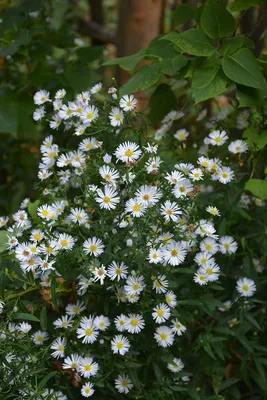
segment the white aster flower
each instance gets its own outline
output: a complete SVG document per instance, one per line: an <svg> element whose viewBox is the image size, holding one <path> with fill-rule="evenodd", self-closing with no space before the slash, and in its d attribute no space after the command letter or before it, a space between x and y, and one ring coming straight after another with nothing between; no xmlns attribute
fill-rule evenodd
<svg viewBox="0 0 267 400"><path fill-rule="evenodd" d="M119 375L115 380L115 388L119 391L117 392L122 393L127 394L133 387L133 385L128 375L122 374L123 375Z"/></svg>
<svg viewBox="0 0 267 400"><path fill-rule="evenodd" d="M120 197L118 196L118 192L113 188L105 184L104 191L100 190L102 189L97 189L97 196L95 199L97 203L99 203L101 209L105 208L103 209L111 210L115 209L117 205L120 201Z"/></svg>
<svg viewBox="0 0 267 400"><path fill-rule="evenodd" d="M143 318L140 314L129 314L126 320L125 325L125 329L128 332L133 334L138 333L143 329L144 329L145 323L144 319Z"/></svg>
<svg viewBox="0 0 267 400"><path fill-rule="evenodd" d="M250 279L246 278L241 278L237 281L236 288L238 292L239 292L242 297L249 297L253 296L256 291L256 286L254 281Z"/></svg>
<svg viewBox="0 0 267 400"><path fill-rule="evenodd" d="M104 245L102 241L101 240L96 238L97 237L93 237L88 239L83 243L83 249L85 254L88 255L88 254L91 255L98 257L99 255L103 253L104 249Z"/></svg>
<svg viewBox="0 0 267 400"><path fill-rule="evenodd" d="M170 346L173 344L174 340L174 334L170 328L166 326L161 326L156 329L156 333L154 335L155 340L157 341L158 345L165 348Z"/></svg>
<svg viewBox="0 0 267 400"><path fill-rule="evenodd" d="M128 352L130 347L130 343L128 339L122 335L117 335L112 339L111 344L111 348L114 354L118 354L123 355Z"/></svg>
<svg viewBox="0 0 267 400"><path fill-rule="evenodd" d="M124 115L122 111L119 108L115 107L116 108L112 108L111 113L110 111L109 117L111 125L115 127L118 126L122 125L124 120Z"/></svg>
<svg viewBox="0 0 267 400"><path fill-rule="evenodd" d="M235 154L244 153L248 151L248 147L245 141L239 140L235 140L229 144L228 149L231 153Z"/></svg>
<svg viewBox="0 0 267 400"><path fill-rule="evenodd" d="M126 163L132 162L136 161L140 157L142 153L139 147L136 143L130 142L124 142L118 146L114 154L118 160L120 160Z"/></svg>
<svg viewBox="0 0 267 400"><path fill-rule="evenodd" d="M125 111L131 111L136 107L137 101L133 95L124 95L120 100L120 107Z"/></svg>
<svg viewBox="0 0 267 400"><path fill-rule="evenodd" d="M164 322L169 319L170 315L171 315L170 310L170 309L166 304L162 303L157 306L153 308L152 316L156 323L160 324Z"/></svg>
<svg viewBox="0 0 267 400"><path fill-rule="evenodd" d="M172 362L167 365L167 368L171 371L176 373L182 371L184 367L184 364L181 359L177 358L174 358Z"/></svg>

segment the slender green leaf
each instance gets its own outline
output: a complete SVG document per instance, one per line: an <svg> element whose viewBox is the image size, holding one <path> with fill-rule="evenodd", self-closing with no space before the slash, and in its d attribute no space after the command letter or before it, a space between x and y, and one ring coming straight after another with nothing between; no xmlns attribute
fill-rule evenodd
<svg viewBox="0 0 267 400"><path fill-rule="evenodd" d="M38 318L31 314L27 313L16 313L13 317L13 319L25 320L29 321L40 322L40 320Z"/></svg>

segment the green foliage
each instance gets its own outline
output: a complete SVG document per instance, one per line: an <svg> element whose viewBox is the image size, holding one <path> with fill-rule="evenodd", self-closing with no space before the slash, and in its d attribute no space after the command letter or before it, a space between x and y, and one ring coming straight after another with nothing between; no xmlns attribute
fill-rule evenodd
<svg viewBox="0 0 267 400"><path fill-rule="evenodd" d="M192 94L194 98L196 103L215 97L225 91L227 83L227 80L220 66L217 67L198 69L195 71L192 82Z"/></svg>
<svg viewBox="0 0 267 400"><path fill-rule="evenodd" d="M173 20L175 25L181 25L187 22L193 18L194 14L194 9L188 4L180 4L175 10L173 14Z"/></svg>
<svg viewBox="0 0 267 400"><path fill-rule="evenodd" d="M217 39L227 36L231 36L235 29L235 20L233 16L226 10L224 6L215 0L206 0L205 4L201 13L200 21L200 25L202 29L210 38Z"/></svg>
<svg viewBox="0 0 267 400"><path fill-rule="evenodd" d="M153 125L161 121L166 114L172 110L176 110L176 103L177 105L176 97L169 85L165 84L160 84L157 88L153 93L150 98L150 104L149 102L150 109L149 118Z"/></svg>
<svg viewBox="0 0 267 400"><path fill-rule="evenodd" d="M249 191L255 196L265 200L267 199L267 181L259 179L249 179L246 184L245 187L245 189Z"/></svg>

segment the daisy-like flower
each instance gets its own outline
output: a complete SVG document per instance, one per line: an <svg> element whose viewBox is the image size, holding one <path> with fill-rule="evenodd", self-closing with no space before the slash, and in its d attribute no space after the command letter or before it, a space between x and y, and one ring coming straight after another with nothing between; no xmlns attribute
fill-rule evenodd
<svg viewBox="0 0 267 400"><path fill-rule="evenodd" d="M100 284L103 285L104 283L105 278L107 273L106 268L102 265L101 267L97 267L92 271L94 276L93 281L95 282L100 281Z"/></svg>
<svg viewBox="0 0 267 400"><path fill-rule="evenodd" d="M103 84L100 82L99 82L93 86L90 91L92 95L93 94L99 93L102 88Z"/></svg>
<svg viewBox="0 0 267 400"><path fill-rule="evenodd" d="M47 333L48 332L43 332L39 330L40 331L35 332L32 336L33 342L37 345L43 345L44 341L49 339L47 338L49 337Z"/></svg>
<svg viewBox="0 0 267 400"><path fill-rule="evenodd" d="M181 111L172 110L163 118L162 123L165 124L171 123L176 120L181 119L184 115L185 114Z"/></svg>
<svg viewBox="0 0 267 400"><path fill-rule="evenodd" d="M173 240L163 248L162 252L164 260L169 264L173 266L175 266L181 264L185 259L187 252L181 242L177 242Z"/></svg>
<svg viewBox="0 0 267 400"><path fill-rule="evenodd" d="M95 317L94 322L94 326L98 329L102 331L105 331L110 325L110 323L109 318L105 317L104 315L100 315L100 316Z"/></svg>
<svg viewBox="0 0 267 400"><path fill-rule="evenodd" d="M177 358L174 358L172 362L170 363L168 363L167 367L170 371L178 373L176 372L178 372L182 371L184 367L184 364L181 359Z"/></svg>
<svg viewBox="0 0 267 400"><path fill-rule="evenodd" d="M116 108L112 108L111 113L110 111L109 117L111 125L115 127L118 126L122 125L124 120L124 115L122 111L119 108L115 107Z"/></svg>
<svg viewBox="0 0 267 400"><path fill-rule="evenodd" d="M231 254L235 253L238 247L238 245L236 241L230 236L221 236L219 240L219 249L221 253L226 254Z"/></svg>
<svg viewBox="0 0 267 400"><path fill-rule="evenodd" d="M218 207L212 206L207 206L206 209L207 212L214 216L220 216L220 213L218 209L216 208Z"/></svg>
<svg viewBox="0 0 267 400"><path fill-rule="evenodd" d="M76 151L71 152L71 165L78 168L85 164L86 160L86 156L85 155L82 151L78 150Z"/></svg>
<svg viewBox="0 0 267 400"><path fill-rule="evenodd" d="M155 340L157 341L158 345L165 348L170 346L173 344L174 340L174 334L170 328L166 326L161 326L156 329L156 333L154 335Z"/></svg>
<svg viewBox="0 0 267 400"><path fill-rule="evenodd" d="M139 217L143 216L146 209L147 208L145 204L140 203L140 202L137 198L135 199L129 199L126 203L125 211L131 213L133 217Z"/></svg>
<svg viewBox="0 0 267 400"><path fill-rule="evenodd" d="M130 343L128 339L122 335L117 335L112 339L111 344L111 348L114 354L118 354L123 355L128 352L130 347Z"/></svg>
<svg viewBox="0 0 267 400"><path fill-rule="evenodd" d="M94 320L91 316L90 318L83 317L77 330L77 335L78 339L79 339L83 338L82 343L94 343L97 339L98 334L99 336L99 332L98 330L94 325Z"/></svg>
<svg viewBox="0 0 267 400"><path fill-rule="evenodd" d="M71 210L71 214L69 215L69 219L74 223L79 223L77 224L82 225L88 222L88 216L85 211L81 208L72 208Z"/></svg>
<svg viewBox="0 0 267 400"><path fill-rule="evenodd" d="M65 233L61 233L63 234L59 234L57 241L57 245L59 249L64 250L68 250L72 249L75 243L74 239L72 236Z"/></svg>
<svg viewBox="0 0 267 400"><path fill-rule="evenodd" d="M186 140L189 135L189 132L185 129L181 129L177 131L174 135L174 136L178 141L182 141L181 142Z"/></svg>
<svg viewBox="0 0 267 400"><path fill-rule="evenodd" d="M224 312L229 311L233 304L233 302L229 300L228 300L224 302L223 303L224 306L219 308L218 307L219 311Z"/></svg>
<svg viewBox="0 0 267 400"><path fill-rule="evenodd" d="M90 376L94 376L97 374L99 367L98 363L94 362L92 357L84 357L86 358L82 358L79 364L78 368L78 372L85 378L89 378Z"/></svg>
<svg viewBox="0 0 267 400"><path fill-rule="evenodd" d="M194 259L194 260L200 267L205 266L208 264L215 264L215 260L214 259L210 253L203 251L205 252L201 252L197 253Z"/></svg>
<svg viewBox="0 0 267 400"><path fill-rule="evenodd" d="M263 264L260 262L261 261L255 258L253 258L252 261L253 267L255 268L256 272L261 273L263 272L264 268Z"/></svg>
<svg viewBox="0 0 267 400"><path fill-rule="evenodd" d="M236 288L238 292L239 292L242 297L249 297L253 296L256 291L256 286L254 281L250 279L246 278L241 278L237 281Z"/></svg>
<svg viewBox="0 0 267 400"><path fill-rule="evenodd" d="M171 173L167 173L167 175L165 177L166 180L172 184L175 185L184 180L185 179L184 175L180 172L176 171L172 171Z"/></svg>
<svg viewBox="0 0 267 400"><path fill-rule="evenodd" d="M156 204L159 199L160 199L162 195L159 191L157 187L153 186L144 185L140 187L135 194L135 196L138 202L140 202L140 204L148 205L152 205Z"/></svg>
<svg viewBox="0 0 267 400"><path fill-rule="evenodd" d="M211 132L208 137L209 139L209 143L214 146L222 146L229 138L229 137L225 131L222 131L216 130L212 132Z"/></svg>
<svg viewBox="0 0 267 400"><path fill-rule="evenodd" d="M235 140L229 144L228 149L231 153L236 154L240 153L244 153L248 151L248 147L245 141L239 140Z"/></svg>
<svg viewBox="0 0 267 400"><path fill-rule="evenodd" d="M177 304L176 296L173 291L168 291L165 295L165 299L166 303L170 306L168 307L174 308Z"/></svg>
<svg viewBox="0 0 267 400"><path fill-rule="evenodd" d="M156 173L158 170L159 172L160 164L163 162L160 157L153 157L149 158L145 165L147 173Z"/></svg>
<svg viewBox="0 0 267 400"><path fill-rule="evenodd" d="M157 249L154 248L150 249L148 258L149 262L150 263L154 264L158 264L158 263L162 262L163 258L162 257L162 253L160 249Z"/></svg>
<svg viewBox="0 0 267 400"><path fill-rule="evenodd" d="M29 332L32 328L32 327L29 323L25 322L21 322L17 327L17 330L22 333L24 333L24 334Z"/></svg>
<svg viewBox="0 0 267 400"><path fill-rule="evenodd" d="M63 369L67 369L78 370L81 361L81 357L77 354L71 354L71 356L65 358L64 361L63 365Z"/></svg>
<svg viewBox="0 0 267 400"><path fill-rule="evenodd" d="M203 175L204 175L202 170L199 168L194 168L189 174L190 179L192 179L194 181L198 181L203 179Z"/></svg>
<svg viewBox="0 0 267 400"><path fill-rule="evenodd" d="M81 302L79 299L76 303L72 304L72 303L67 305L66 310L66 314L72 316L80 314L80 313L86 309L84 302Z"/></svg>
<svg viewBox="0 0 267 400"><path fill-rule="evenodd" d="M125 111L131 111L136 107L137 101L133 95L126 95L121 98L119 103L121 108Z"/></svg>
<svg viewBox="0 0 267 400"><path fill-rule="evenodd" d="M126 330L126 322L128 317L123 314L122 314L118 316L114 319L114 323L116 327L116 329L120 332L122 332Z"/></svg>
<svg viewBox="0 0 267 400"><path fill-rule="evenodd" d="M198 272L194 274L194 278L193 278L195 282L202 286L202 285L206 285L208 282L208 276L204 273L200 271L198 271Z"/></svg>
<svg viewBox="0 0 267 400"><path fill-rule="evenodd" d="M93 387L93 384L89 382L88 382L84 384L81 389L81 394L83 397L87 397L87 398L92 396L93 395L95 391Z"/></svg>
<svg viewBox="0 0 267 400"><path fill-rule="evenodd" d="M165 220L168 221L172 220L172 221L176 222L178 220L177 215L181 214L182 212L178 206L177 203L173 202L170 202L168 199L161 207L161 215L163 215Z"/></svg>
<svg viewBox="0 0 267 400"><path fill-rule="evenodd" d="M120 160L126 163L133 162L137 160L138 160L142 153L139 147L136 143L132 142L124 142L118 146L114 154L116 155L117 160Z"/></svg>
<svg viewBox="0 0 267 400"><path fill-rule="evenodd" d="M46 113L45 109L43 108L45 107L40 107L36 109L33 114L33 118L35 121L39 121L39 120L43 119Z"/></svg>
<svg viewBox="0 0 267 400"><path fill-rule="evenodd" d="M103 242L95 237L94 237L87 239L83 244L83 250L86 255L92 255L96 257L97 257L104 252L104 246Z"/></svg>
<svg viewBox="0 0 267 400"><path fill-rule="evenodd" d="M232 328L238 324L239 324L239 320L238 322L237 318L234 318L228 321L228 323L229 327Z"/></svg>
<svg viewBox="0 0 267 400"><path fill-rule="evenodd" d="M55 99L62 99L64 98L66 94L66 90L64 89L59 89L56 93L55 95Z"/></svg>
<svg viewBox="0 0 267 400"><path fill-rule="evenodd" d="M219 246L215 239L207 237L200 243L200 249L202 252L206 252L212 254L212 255L218 252L219 248Z"/></svg>
<svg viewBox="0 0 267 400"><path fill-rule="evenodd" d="M120 279L124 279L127 278L127 274L128 270L127 266L122 262L120 264L114 261L112 261L112 262L109 266L107 272L108 277L113 281L115 280L120 281Z"/></svg>
<svg viewBox="0 0 267 400"><path fill-rule="evenodd" d="M51 206L47 205L43 205L37 208L37 212L38 216L39 216L44 219L49 220L53 212L53 210Z"/></svg>
<svg viewBox="0 0 267 400"><path fill-rule="evenodd" d="M39 90L41 91L36 92L34 96L34 103L37 105L41 105L45 103L45 102L49 102L53 101L49 98L50 95L48 91L44 90Z"/></svg>
<svg viewBox="0 0 267 400"><path fill-rule="evenodd" d="M58 337L54 342L53 342L50 349L55 351L51 353L52 357L56 358L57 359L65 356L65 349L67 345L67 342L65 338Z"/></svg>
<svg viewBox="0 0 267 400"><path fill-rule="evenodd" d="M126 283L124 287L126 295L129 296L139 294L144 290L145 286L144 281L144 279L141 275L140 277L136 276L129 276L126 281Z"/></svg>
<svg viewBox="0 0 267 400"><path fill-rule="evenodd" d="M181 335L187 330L185 326L177 319L173 320L172 321L172 331L179 336L183 336Z"/></svg>
<svg viewBox="0 0 267 400"><path fill-rule="evenodd" d="M105 184L104 191L100 190L102 189L97 189L97 196L95 199L97 203L99 203L101 209L103 209L103 208L108 210L115 209L117 204L120 202L120 197L118 196L118 192L113 188Z"/></svg>
<svg viewBox="0 0 267 400"><path fill-rule="evenodd" d="M120 176L116 169L112 168L107 165L103 165L99 170L99 173L103 179L107 182L112 184L116 182L116 180L118 180Z"/></svg>
<svg viewBox="0 0 267 400"><path fill-rule="evenodd" d="M128 375L122 374L123 375L119 375L115 380L115 388L119 391L117 392L122 393L127 394L133 387L133 385Z"/></svg>
<svg viewBox="0 0 267 400"><path fill-rule="evenodd" d="M36 229L32 230L30 238L31 241L35 241L37 242L41 241L44 237L44 233L39 229Z"/></svg>
<svg viewBox="0 0 267 400"><path fill-rule="evenodd" d="M53 323L56 329L61 328L66 329L72 326L72 317L67 315L65 315L60 318L56 319Z"/></svg>
<svg viewBox="0 0 267 400"><path fill-rule="evenodd" d="M210 283L219 279L220 268L215 264L213 262L211 263L208 262L206 265L201 267L199 271L201 273L202 273L207 276L207 279Z"/></svg>
<svg viewBox="0 0 267 400"><path fill-rule="evenodd" d="M160 324L164 322L169 319L171 313L170 312L170 308L166 305L163 303L162 303L157 306L153 308L153 311L152 316L156 323Z"/></svg>
<svg viewBox="0 0 267 400"><path fill-rule="evenodd" d="M221 167L223 168L219 168L216 173L217 173L217 178L221 183L225 184L229 182L234 179L234 172L228 167Z"/></svg>
<svg viewBox="0 0 267 400"><path fill-rule="evenodd" d="M143 317L139 314L129 314L129 315L126 320L125 324L125 328L127 331L128 332L133 334L135 333L139 333L143 328L144 330L145 323Z"/></svg>
<svg viewBox="0 0 267 400"><path fill-rule="evenodd" d="M93 105L89 106L87 106L82 112L80 116L80 117L84 124L85 123L91 123L98 118L99 114L99 110Z"/></svg>
<svg viewBox="0 0 267 400"><path fill-rule="evenodd" d="M165 293L166 292L169 285L168 280L167 280L165 275L160 275L155 279L153 281L153 289L155 289L157 294L161 293Z"/></svg>
<svg viewBox="0 0 267 400"><path fill-rule="evenodd" d="M180 198L185 196L193 191L193 186L189 180L188 179L184 179L176 184L172 191L172 192L176 198Z"/></svg>

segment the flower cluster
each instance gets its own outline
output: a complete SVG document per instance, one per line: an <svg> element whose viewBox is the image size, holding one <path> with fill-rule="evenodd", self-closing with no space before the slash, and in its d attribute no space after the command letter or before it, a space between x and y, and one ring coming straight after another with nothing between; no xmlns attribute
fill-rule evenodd
<svg viewBox="0 0 267 400"><path fill-rule="evenodd" d="M238 244L232 236L218 233L217 227L222 213L213 203L203 208L201 200L202 189L199 184L224 186L234 179L234 171L219 159L199 154L194 164L180 162L170 168L158 154L158 145L147 139L142 118L135 110L137 101L132 95L120 97L116 88L110 88L108 96L104 95L101 84L97 84L89 91L78 94L75 100L64 103L66 90L58 90L53 100L46 90L35 93L34 100L38 107L33 116L37 121L46 116L52 129L63 129L65 135L74 134L75 150L60 149L52 136L48 136L41 145L41 161L38 174L42 187L40 200L32 203L26 198L19 211L12 216L13 223L8 227L8 255L20 268L18 274L24 282L31 284L31 290L39 290L44 304L44 313L51 313L51 323L38 326L38 320L8 323L1 340L26 341L36 348L37 357L45 357L47 364L62 371L60 377L69 377L68 385L73 381L83 397L90 397L105 384L123 394L142 393L131 370L148 362L154 364L153 352L159 352L166 375L176 374L170 378L174 388L188 383L191 373L178 375L184 369L183 352L177 349L181 338L190 331L185 314L181 313L178 306L190 295L190 290L196 290L198 297L216 287L226 259L237 251ZM239 278L236 283L235 298L252 296L256 289L255 282L246 278ZM228 134L224 131L212 131L205 140L205 145L220 146L227 142ZM44 390L41 398L67 400L67 395L49 388ZM236 140L227 147L234 154L247 151L246 143ZM168 126L184 114L173 111L162 122ZM174 136L181 141L187 138L189 132L179 130ZM9 319L15 318L21 304L15 303ZM33 389L27 386L21 393L29 396ZM1 217L1 226L7 225L7 217ZM11 386L15 382L9 373ZM5 371L11 370L10 366L5 366Z"/></svg>

